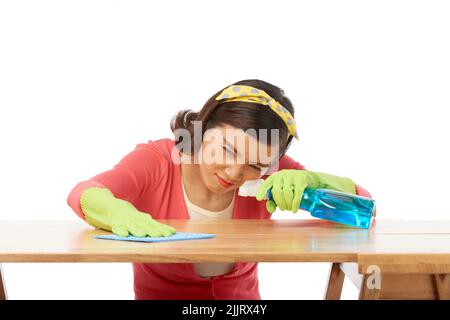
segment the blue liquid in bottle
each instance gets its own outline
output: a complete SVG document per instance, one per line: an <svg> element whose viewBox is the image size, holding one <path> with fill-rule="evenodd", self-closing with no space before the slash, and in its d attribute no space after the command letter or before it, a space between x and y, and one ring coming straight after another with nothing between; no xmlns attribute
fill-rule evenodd
<svg viewBox="0 0 450 320"><path fill-rule="evenodd" d="M300 205L300 209L308 211L312 216L323 219L355 227L367 229L370 227L375 207L375 200L369 198L328 189L305 189ZM267 199L273 200L271 189L269 189L267 193Z"/></svg>

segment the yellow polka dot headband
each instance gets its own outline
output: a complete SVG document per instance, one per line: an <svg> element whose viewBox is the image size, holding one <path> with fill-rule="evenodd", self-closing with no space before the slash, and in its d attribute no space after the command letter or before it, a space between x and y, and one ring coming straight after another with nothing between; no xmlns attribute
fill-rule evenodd
<svg viewBox="0 0 450 320"><path fill-rule="evenodd" d="M294 136L298 141L297 127L294 118L288 110L284 107L277 101L270 96L264 91L250 86L240 85L231 85L222 91L215 99L219 101L227 102L240 101L253 103L257 103L263 105L268 106L283 120L287 127L289 131L290 135Z"/></svg>

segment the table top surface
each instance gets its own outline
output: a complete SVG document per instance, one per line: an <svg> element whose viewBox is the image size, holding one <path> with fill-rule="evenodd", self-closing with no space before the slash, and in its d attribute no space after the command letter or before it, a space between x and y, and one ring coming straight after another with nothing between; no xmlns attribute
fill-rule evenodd
<svg viewBox="0 0 450 320"><path fill-rule="evenodd" d="M209 239L151 243L94 239L94 236L112 234L106 231L97 230L80 220L26 220L20 221L0 220L0 262L171 262L183 263L206 262L357 262L359 255L380 255L399 256L410 260L419 259L450 264L450 220L422 221L375 220L369 230L353 228L318 219L300 220L262 220L244 219L222 220L180 220L159 220L160 222L170 224L180 232L213 233L217 237Z"/></svg>

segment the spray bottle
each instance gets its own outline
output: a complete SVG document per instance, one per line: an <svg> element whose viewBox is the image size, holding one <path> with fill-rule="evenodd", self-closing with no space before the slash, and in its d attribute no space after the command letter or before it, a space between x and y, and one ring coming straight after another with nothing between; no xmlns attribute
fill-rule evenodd
<svg viewBox="0 0 450 320"><path fill-rule="evenodd" d="M304 191L300 205L300 209L307 211L314 217L331 221L338 223L355 227L367 229L370 227L375 207L375 200L365 197L337 191L328 189L308 189L307 187ZM257 191L264 180L258 179L245 182L239 190L239 196L256 196ZM266 199L273 200L271 188L267 192Z"/></svg>

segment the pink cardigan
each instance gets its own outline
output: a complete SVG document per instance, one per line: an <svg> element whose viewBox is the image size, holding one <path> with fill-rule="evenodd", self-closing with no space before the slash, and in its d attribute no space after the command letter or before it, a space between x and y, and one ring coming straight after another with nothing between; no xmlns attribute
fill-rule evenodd
<svg viewBox="0 0 450 320"><path fill-rule="evenodd" d="M189 219L182 191L180 165L173 162L171 156L171 151L175 145L175 141L170 139L162 139L138 144L135 149L124 157L113 169L106 171L76 185L70 193L67 199L69 205L82 219L86 219L79 205L80 194L88 187L96 186L108 188L116 197L131 202L138 210L149 213L154 219ZM135 299L261 299L258 287L257 263L235 263L233 269L227 274L206 279L199 277L195 272L192 263L133 263ZM232 219L270 219L271 214L267 212L264 201L258 201L253 197L241 197L236 194L236 198L233 211ZM278 170L285 169L305 169L303 166L286 155L280 159ZM357 185L357 194L370 197L368 192Z"/></svg>

